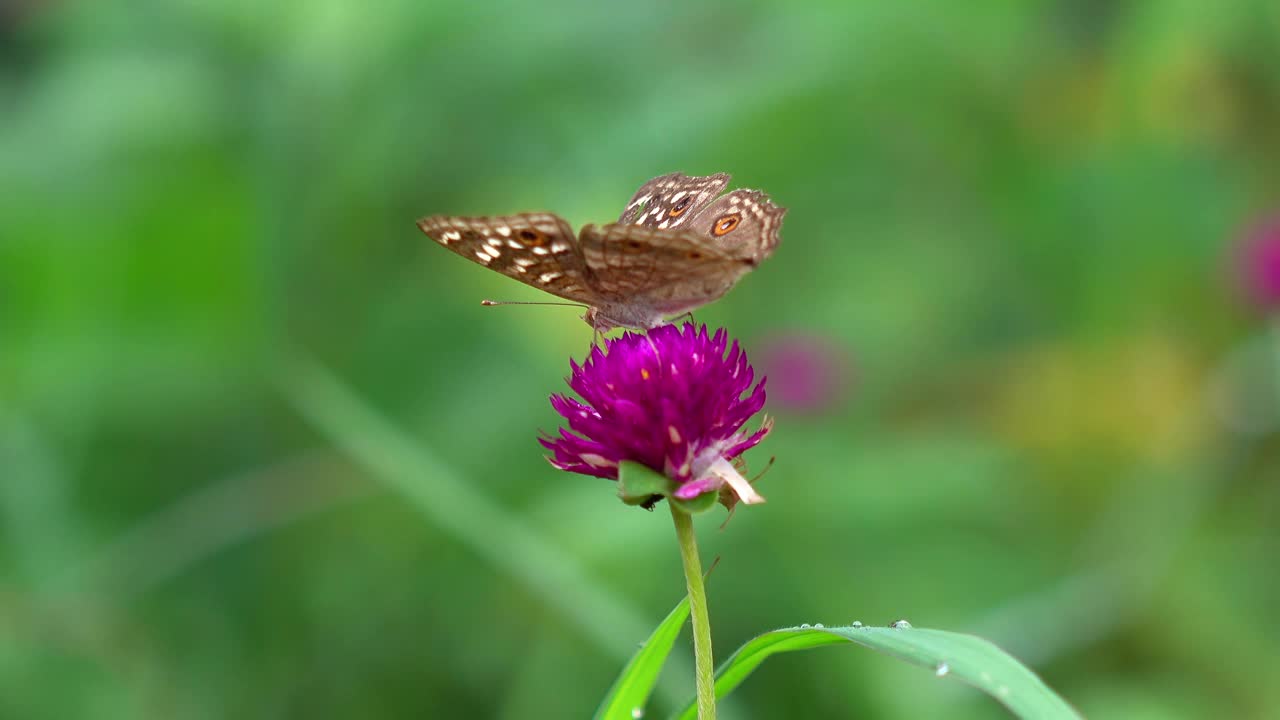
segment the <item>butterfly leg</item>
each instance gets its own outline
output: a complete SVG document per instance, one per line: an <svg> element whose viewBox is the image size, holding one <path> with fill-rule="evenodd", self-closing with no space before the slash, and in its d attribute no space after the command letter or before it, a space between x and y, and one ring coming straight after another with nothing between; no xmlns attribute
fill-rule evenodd
<svg viewBox="0 0 1280 720"><path fill-rule="evenodd" d="M677 316L676 321L677 321L683 318L687 318L690 324L696 324L692 311L688 311L680 316ZM674 320L671 324L677 324Z"/></svg>

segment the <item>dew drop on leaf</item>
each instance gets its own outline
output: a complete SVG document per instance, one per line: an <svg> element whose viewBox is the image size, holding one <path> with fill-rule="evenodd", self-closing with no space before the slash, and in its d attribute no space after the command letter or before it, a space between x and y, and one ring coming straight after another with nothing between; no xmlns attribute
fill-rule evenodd
<svg viewBox="0 0 1280 720"><path fill-rule="evenodd" d="M901 620L891 623L890 627L896 629L909 629L913 626L905 619L901 619Z"/></svg>
<svg viewBox="0 0 1280 720"><path fill-rule="evenodd" d="M937 665L935 671L935 675L938 677L943 677L950 672L950 668L947 662L942 662Z"/></svg>

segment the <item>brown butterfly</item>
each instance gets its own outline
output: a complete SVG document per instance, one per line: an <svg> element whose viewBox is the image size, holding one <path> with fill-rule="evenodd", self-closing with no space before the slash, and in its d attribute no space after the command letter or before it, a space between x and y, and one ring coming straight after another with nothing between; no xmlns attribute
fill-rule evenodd
<svg viewBox="0 0 1280 720"><path fill-rule="evenodd" d="M652 179L638 189L615 224L584 226L576 237L567 221L551 213L523 213L509 216L477 217L431 216L418 221L419 228L436 242L473 261L526 284L588 307L583 319L600 333L616 327L647 329L666 324L667 317L686 313L722 297L744 275L773 253L786 209L775 206L762 191L739 189L719 197L731 178L723 173L698 178L674 173Z"/></svg>

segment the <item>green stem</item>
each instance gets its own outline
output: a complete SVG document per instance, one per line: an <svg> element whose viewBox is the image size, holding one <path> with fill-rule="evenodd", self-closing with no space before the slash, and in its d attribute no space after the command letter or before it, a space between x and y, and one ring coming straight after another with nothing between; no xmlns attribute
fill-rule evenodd
<svg viewBox="0 0 1280 720"><path fill-rule="evenodd" d="M716 713L715 706L714 669L708 610L705 593L704 582L691 516L670 504L680 548L691 610L695 659L696 693L699 720L714 720Z"/></svg>

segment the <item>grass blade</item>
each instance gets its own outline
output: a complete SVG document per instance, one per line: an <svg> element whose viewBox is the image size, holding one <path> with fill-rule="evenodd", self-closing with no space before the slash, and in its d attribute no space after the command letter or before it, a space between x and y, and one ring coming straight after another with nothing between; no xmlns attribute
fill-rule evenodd
<svg viewBox="0 0 1280 720"><path fill-rule="evenodd" d="M717 672L716 691L718 698L727 695L766 659L773 654L849 642L874 649L910 663L929 668L939 676L955 678L985 692L1021 718L1080 720L1081 716L1028 668L989 641L970 635L929 629L864 627L854 626L825 628L786 628L763 634L747 642L726 661ZM683 720L690 720L696 716L695 706L691 703L677 716Z"/></svg>
<svg viewBox="0 0 1280 720"><path fill-rule="evenodd" d="M687 595L667 616L624 668L601 704L595 716L596 720L629 720L637 716L634 712L638 709L642 711L657 681L661 670L690 612L689 600Z"/></svg>
<svg viewBox="0 0 1280 720"><path fill-rule="evenodd" d="M621 662L633 654L635 637L641 637L648 624L626 599L593 581L576 560L485 494L476 483L468 482L421 442L411 438L366 403L323 366L299 355L281 371L279 381L285 397L303 418L336 447L408 500L423 516L493 566L526 586L600 649ZM692 677L691 666L678 657L671 660L681 673ZM677 703L671 691L658 688L665 701Z"/></svg>

